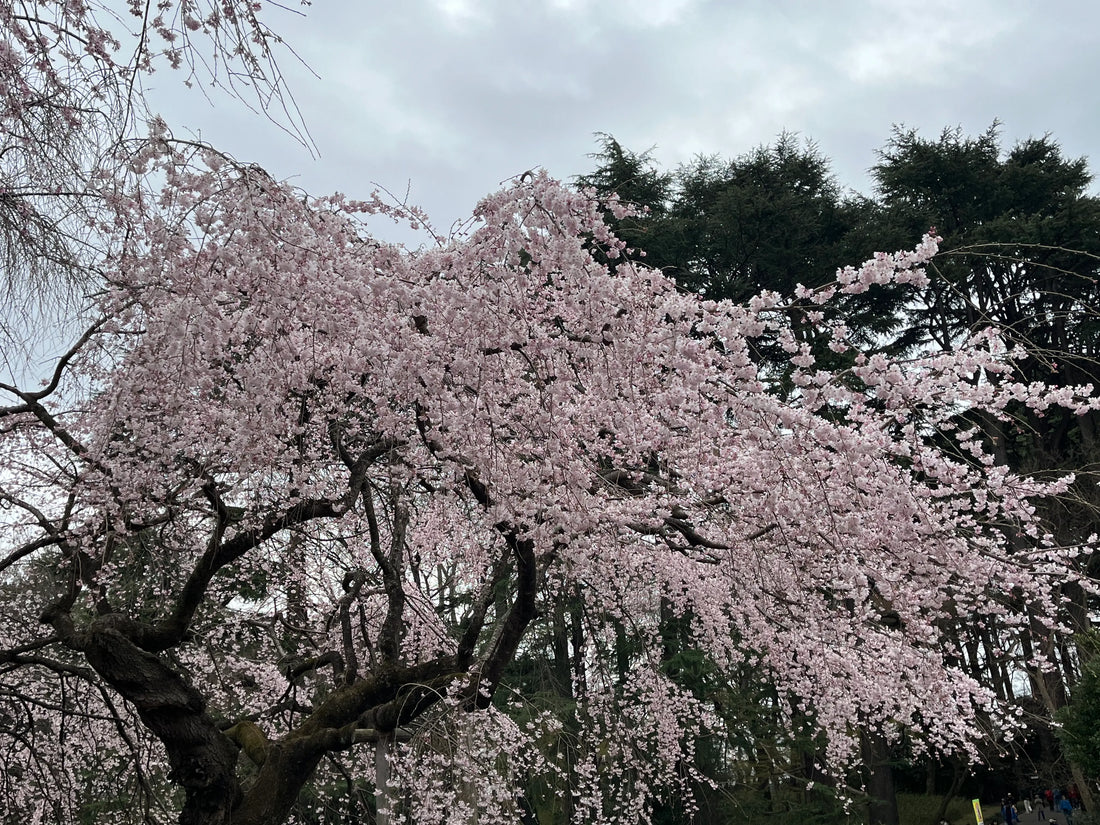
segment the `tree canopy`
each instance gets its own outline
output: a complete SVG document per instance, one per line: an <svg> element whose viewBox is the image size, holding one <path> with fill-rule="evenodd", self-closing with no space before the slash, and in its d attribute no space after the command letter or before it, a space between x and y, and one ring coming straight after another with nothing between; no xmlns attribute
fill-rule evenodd
<svg viewBox="0 0 1100 825"><path fill-rule="evenodd" d="M991 710L988 692L952 664L940 645L944 620L990 609L974 582L998 582L1039 606L1063 552L1045 542L1027 499L1054 490L928 446L927 427L949 429L963 385L975 407L1091 405L1073 392L971 380L1008 369L996 338L982 335L954 354L904 366L875 356L855 369L858 391L820 369L793 339L777 296L743 306L686 296L658 272L633 265L612 271L592 254L594 242L613 260L622 245L602 224L596 204L539 175L482 202L476 230L435 250L411 254L365 237L356 219L381 207L337 198L312 201L261 174L205 154L205 170L170 152L148 158L170 182L171 205L154 214L134 203L147 231L124 255L97 307L102 314L59 366L57 385L36 392L5 386L16 402L1 410L6 450L18 472L4 492L17 542L3 563L13 584L48 562L54 585L31 587L4 620L20 694L42 707L59 686L88 693L68 723L64 747L11 750L47 778L97 740L95 718L116 715L116 759L141 757L151 735L165 748L167 776L187 792L181 821L272 822L284 818L326 757L403 729L431 731L451 714L466 714L473 739L434 752L397 747L395 776L415 821L448 820L472 803L464 784L441 796L442 774L476 781L484 817L508 817L518 775L555 768L532 758L542 727L518 729L491 702L533 619L567 591L589 606L582 736L574 754L578 812L593 821L634 821L677 776L709 714L662 673L658 607L690 618L690 637L721 668L751 660L767 668L788 700L827 734L830 761L839 767L858 757L854 727L918 719L930 746L967 748L966 721ZM769 329L791 345L801 395L785 402L765 392L747 342ZM919 267L936 248L928 238L916 253L876 258L812 299L886 283L924 283ZM629 685L616 684L598 656L612 621L637 640ZM1015 522L1034 543L1025 551L1007 544L997 524ZM77 407L60 403L78 376L98 389ZM507 763L478 761L485 735L514 754ZM971 432L948 436L978 459L986 454ZM256 765L252 779L239 774L238 745Z"/></svg>

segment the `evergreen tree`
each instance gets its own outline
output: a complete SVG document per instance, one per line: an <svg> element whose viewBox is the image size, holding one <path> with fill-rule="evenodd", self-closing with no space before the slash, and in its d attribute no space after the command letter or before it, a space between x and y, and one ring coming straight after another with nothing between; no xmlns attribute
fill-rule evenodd
<svg viewBox="0 0 1100 825"><path fill-rule="evenodd" d="M910 130L897 129L874 167L879 204L877 232L883 243L935 226L943 238L942 253L922 298L904 308L907 347L948 350L978 330L996 326L1008 347L1023 347L1030 355L1017 363L1016 381L1045 381L1056 387L1098 382L1098 324L1100 248L1100 200L1088 192L1091 176L1086 158L1066 158L1050 136L1025 140L1005 150L996 123L975 138L947 128L934 140ZM1018 403L1007 411L1011 417L965 414L968 423L979 427L998 463L1016 470L1051 475L1077 474L1069 497L1041 505L1046 523L1062 543L1076 542L1100 529L1100 502L1095 477L1100 464L1096 413L1044 415ZM1038 626L1020 636L1009 668L1043 660L1047 668L1028 665L1032 695L1048 715L1064 706L1088 652L1056 644ZM1078 631L1087 630L1094 601L1073 582L1055 585L1052 596L1065 604L1064 620ZM1098 558L1086 555L1079 563L1090 575L1097 573ZM1010 593L993 593L991 598L1011 604L1015 601Z"/></svg>

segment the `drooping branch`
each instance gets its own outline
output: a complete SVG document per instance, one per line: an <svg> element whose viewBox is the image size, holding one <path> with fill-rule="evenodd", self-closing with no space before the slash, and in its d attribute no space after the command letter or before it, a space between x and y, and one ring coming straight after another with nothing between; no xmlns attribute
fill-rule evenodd
<svg viewBox="0 0 1100 825"><path fill-rule="evenodd" d="M472 667L466 700L477 707L485 707L499 683L505 667L511 662L530 621L535 617L538 574L534 543L529 539L521 537L518 528L505 521L495 523L494 528L503 538L516 565L516 595L505 615L496 623L493 635L481 660ZM481 507L490 512L494 503L489 489L478 477L477 473L468 465L463 474L463 481ZM479 615L475 612L472 623L465 630L458 651L461 658L469 656L483 622L484 612ZM435 452L442 448L429 440L429 447ZM494 568L494 578L498 571Z"/></svg>
<svg viewBox="0 0 1100 825"><path fill-rule="evenodd" d="M63 375L70 362L88 342L106 323L108 319L104 316L88 327L72 347L58 358L53 372L50 379L42 389L34 392L28 392L6 384L0 383L0 389L8 392L23 400L24 404L13 407L0 407L0 418L16 414L29 412L37 415L35 408L36 403L47 397L57 390Z"/></svg>
<svg viewBox="0 0 1100 825"><path fill-rule="evenodd" d="M10 651L0 650L0 664L9 664L41 667L59 674L66 674L79 677L88 681L94 681L94 673L90 669L38 655L29 655Z"/></svg>
<svg viewBox="0 0 1100 825"><path fill-rule="evenodd" d="M38 551L58 544L62 542L62 538L55 536L45 536L27 543L13 550L6 556L0 560L0 573L22 559L27 557Z"/></svg>
<svg viewBox="0 0 1100 825"><path fill-rule="evenodd" d="M0 408L0 417L21 414L29 414L35 418L67 448L76 456L85 457L88 452L87 448L61 424L51 412L33 395L6 384L0 384L0 388L14 394L23 400L24 404L11 407Z"/></svg>

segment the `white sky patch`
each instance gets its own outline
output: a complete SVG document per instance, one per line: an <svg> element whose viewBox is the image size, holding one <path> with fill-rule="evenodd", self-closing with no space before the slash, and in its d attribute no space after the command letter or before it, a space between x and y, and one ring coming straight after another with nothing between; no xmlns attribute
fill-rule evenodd
<svg viewBox="0 0 1100 825"><path fill-rule="evenodd" d="M483 5L473 0L433 0L435 6L448 23L460 29L466 28L470 26L485 21L485 14L481 7Z"/></svg>
<svg viewBox="0 0 1100 825"><path fill-rule="evenodd" d="M691 7L698 5L699 0L645 0L641 3L636 0L549 0L548 6L551 10L569 15L617 21L624 27L648 27L657 28L677 23Z"/></svg>
<svg viewBox="0 0 1100 825"><path fill-rule="evenodd" d="M328 94L333 104L333 114L337 119L336 123L326 124L326 129L336 129L343 133L341 141L360 141L368 151L406 151L414 146L418 151L444 157L454 155L461 147L459 132L447 130L435 112L408 105L400 84L395 78L370 67L359 65L355 70L339 76ZM348 53L349 65L354 61L354 54Z"/></svg>
<svg viewBox="0 0 1100 825"><path fill-rule="evenodd" d="M648 0L643 3L637 3L625 2L621 4L625 20L652 27L662 27L678 22L689 8L695 5L695 0Z"/></svg>
<svg viewBox="0 0 1100 825"><path fill-rule="evenodd" d="M861 25L853 26L841 63L843 74L852 82L862 85L890 86L905 83L938 83L965 75L988 57L986 53L1014 28L1016 22L1011 3L992 5L986 2L968 4L948 3L938 0L913 5L879 0Z"/></svg>

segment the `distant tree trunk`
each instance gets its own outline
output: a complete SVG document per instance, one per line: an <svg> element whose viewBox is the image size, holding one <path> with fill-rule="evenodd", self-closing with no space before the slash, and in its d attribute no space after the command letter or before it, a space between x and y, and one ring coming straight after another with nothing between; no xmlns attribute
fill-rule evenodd
<svg viewBox="0 0 1100 825"><path fill-rule="evenodd" d="M379 736L375 744L375 790L376 816L376 825L390 825L391 820L390 809L392 802L389 791L390 776L389 749L389 738L385 736Z"/></svg>
<svg viewBox="0 0 1100 825"><path fill-rule="evenodd" d="M877 731L865 731L861 736L861 744L867 775L867 786L869 810L868 825L899 825L899 817L890 750L888 743L884 735Z"/></svg>
<svg viewBox="0 0 1100 825"><path fill-rule="evenodd" d="M1094 796L1092 792L1093 786L1080 767L1071 760L1069 763L1074 781L1077 786L1084 809L1091 814L1097 809L1094 806Z"/></svg>
<svg viewBox="0 0 1100 825"><path fill-rule="evenodd" d="M615 629L615 653L617 684L620 691L626 688L631 672L630 650L623 622L615 621L614 625Z"/></svg>
<svg viewBox="0 0 1100 825"><path fill-rule="evenodd" d="M1037 696L1051 718L1069 702L1066 677L1071 673L1060 665L1060 660L1068 657L1068 652L1061 645L1056 651L1051 636L1045 633L1039 624L1033 620L1031 627L1037 638L1041 639L1040 648L1041 655L1056 666L1048 670L1029 669L1031 682ZM1095 810L1093 788L1078 765L1067 759L1073 779L1077 786L1085 809L1091 812Z"/></svg>
<svg viewBox="0 0 1100 825"><path fill-rule="evenodd" d="M570 629L572 652L572 669L574 689L574 694L579 698L583 698L587 691L587 684L585 658L585 639L582 610L581 604L577 604L571 611L570 620Z"/></svg>
<svg viewBox="0 0 1100 825"><path fill-rule="evenodd" d="M990 683L998 698L1003 701L1010 702L1015 699L1010 677L998 651L1003 649L991 620L987 625L979 629L978 634L985 651Z"/></svg>
<svg viewBox="0 0 1100 825"><path fill-rule="evenodd" d="M931 825L938 825L938 823L946 819L947 810L952 800L957 796L968 771L966 763L958 759L952 759L952 765L953 771L951 785L941 800L939 807L932 821Z"/></svg>

